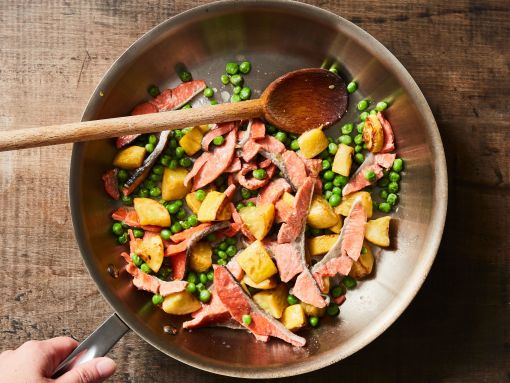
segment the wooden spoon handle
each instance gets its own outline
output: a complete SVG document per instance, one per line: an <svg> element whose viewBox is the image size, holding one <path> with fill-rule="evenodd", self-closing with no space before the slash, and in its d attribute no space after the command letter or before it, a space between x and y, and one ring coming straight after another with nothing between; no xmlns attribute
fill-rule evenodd
<svg viewBox="0 0 510 383"><path fill-rule="evenodd" d="M263 113L263 102L259 99L233 103L229 103L158 113L90 121L40 127L14 130L0 132L0 151L4 151L43 146L108 138L140 133L146 133L177 129L209 123L217 123L261 117Z"/></svg>

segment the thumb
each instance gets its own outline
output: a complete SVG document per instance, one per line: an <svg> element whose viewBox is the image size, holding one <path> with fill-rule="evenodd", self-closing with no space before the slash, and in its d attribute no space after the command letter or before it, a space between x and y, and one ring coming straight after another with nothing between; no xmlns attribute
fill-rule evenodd
<svg viewBox="0 0 510 383"><path fill-rule="evenodd" d="M96 358L86 363L74 367L55 381L57 383L99 383L103 382L115 372L116 366L114 361L105 357L99 357L101 358Z"/></svg>

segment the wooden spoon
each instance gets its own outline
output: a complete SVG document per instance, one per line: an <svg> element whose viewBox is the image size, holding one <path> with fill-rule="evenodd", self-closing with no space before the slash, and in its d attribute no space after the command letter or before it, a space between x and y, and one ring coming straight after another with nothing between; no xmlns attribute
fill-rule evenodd
<svg viewBox="0 0 510 383"><path fill-rule="evenodd" d="M140 133L146 133L177 129L209 123L217 123L263 117L270 123L285 131L299 134L305 131L322 126L326 127L333 124L341 118L346 110L348 101L345 84L341 77L325 69L311 68L290 72L273 81L262 94L260 99L210 106L157 113L65 124L0 132L0 151L4 151L66 143L102 139Z"/></svg>

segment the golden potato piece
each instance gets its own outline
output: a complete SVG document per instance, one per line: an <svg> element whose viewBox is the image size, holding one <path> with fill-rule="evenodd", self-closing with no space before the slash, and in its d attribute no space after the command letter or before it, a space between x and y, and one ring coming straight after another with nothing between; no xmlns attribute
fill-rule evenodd
<svg viewBox="0 0 510 383"><path fill-rule="evenodd" d="M137 251L137 255L139 255L143 260L154 272L158 272L163 262L164 254L164 248L162 239L159 235L155 233L151 235L145 235Z"/></svg>
<svg viewBox="0 0 510 383"><path fill-rule="evenodd" d="M188 292L183 290L182 292L174 293L166 296L162 304L162 308L166 313L176 315L186 315L191 313L201 308L201 304L199 300Z"/></svg>
<svg viewBox="0 0 510 383"><path fill-rule="evenodd" d="M324 197L320 195L315 195L312 200L307 218L307 222L311 227L321 229L328 228L337 224L339 220L339 218L332 207Z"/></svg>
<svg viewBox="0 0 510 383"><path fill-rule="evenodd" d="M202 132L202 134L206 135L205 134L210 130L210 125L208 124L203 124L205 125L200 125L196 127Z"/></svg>
<svg viewBox="0 0 510 383"><path fill-rule="evenodd" d="M186 203L187 205L194 214L197 214L202 203L202 201L199 201L196 197L196 192L191 192L193 193L188 193L185 198Z"/></svg>
<svg viewBox="0 0 510 383"><path fill-rule="evenodd" d="M198 220L202 222L209 222L217 220L217 216L227 199L226 195L223 193L215 191L212 191L207 194L198 211Z"/></svg>
<svg viewBox="0 0 510 383"><path fill-rule="evenodd" d="M288 290L285 284L280 284L277 288L270 290L266 290L259 292L253 296L254 302L258 305L265 311L273 317L278 319L282 317L283 312L288 305L287 298L288 294Z"/></svg>
<svg viewBox="0 0 510 383"><path fill-rule="evenodd" d="M340 233L343 226L343 220L342 216L339 215L339 220L337 224L333 226L328 228L328 229L334 233L338 234Z"/></svg>
<svg viewBox="0 0 510 383"><path fill-rule="evenodd" d="M349 274L352 277L356 279L361 279L371 274L372 272L375 261L372 250L366 241L365 241L363 245L363 249L361 254L358 260L353 263L351 270Z"/></svg>
<svg viewBox="0 0 510 383"><path fill-rule="evenodd" d="M369 220L366 225L365 238L369 241L374 244L382 247L386 247L390 245L389 229L391 218L390 216L386 216L375 220Z"/></svg>
<svg viewBox="0 0 510 383"><path fill-rule="evenodd" d="M139 222L142 225L153 225L165 227L170 226L171 222L170 215L168 211L163 205L156 201L149 198L134 198L134 208L138 216Z"/></svg>
<svg viewBox="0 0 510 383"><path fill-rule="evenodd" d="M359 191L361 192L356 192L343 197L341 203L334 210L337 214L341 214L343 216L348 216L354 202L357 197L361 197L361 202L369 219L372 215L373 211L372 199L370 193L365 191Z"/></svg>
<svg viewBox="0 0 510 383"><path fill-rule="evenodd" d="M376 115L369 115L365 121L363 132L363 139L366 146L369 151L376 153L381 151L384 143L384 132L381 123Z"/></svg>
<svg viewBox="0 0 510 383"><path fill-rule="evenodd" d="M301 153L305 158L313 158L327 148L329 143L327 137L323 132L321 128L318 128L307 131L299 136L298 141Z"/></svg>
<svg viewBox="0 0 510 383"><path fill-rule="evenodd" d="M313 316L320 317L324 316L324 315L326 311L326 307L320 308L314 306L303 302L300 302L301 306L302 306L304 311L307 316Z"/></svg>
<svg viewBox="0 0 510 383"><path fill-rule="evenodd" d="M254 288L262 290L266 290L276 288L277 284L276 280L273 278L269 278L259 283L255 283L248 275L245 275L242 281L247 285Z"/></svg>
<svg viewBox="0 0 510 383"><path fill-rule="evenodd" d="M180 145L184 150L188 156L192 156L201 149L201 145L203 134L199 127L192 127L179 141Z"/></svg>
<svg viewBox="0 0 510 383"><path fill-rule="evenodd" d="M265 237L271 228L272 227L275 214L274 204L264 204L258 206L246 207L242 208L239 212L242 220L256 239L261 240Z"/></svg>
<svg viewBox="0 0 510 383"><path fill-rule="evenodd" d="M232 215L229 204L223 204L218 213L216 219L218 221L220 221L231 220L229 219L233 216Z"/></svg>
<svg viewBox="0 0 510 383"><path fill-rule="evenodd" d="M118 152L114 158L113 165L120 168L129 170L133 170L139 168L142 164L144 160L146 152L145 147L136 146L130 146Z"/></svg>
<svg viewBox="0 0 510 383"><path fill-rule="evenodd" d="M296 304L287 307L284 311L281 320L282 324L290 331L296 331L305 326L307 321L306 315L304 310L301 304Z"/></svg>
<svg viewBox="0 0 510 383"><path fill-rule="evenodd" d="M250 278L250 279L256 283L260 283L277 273L277 269L263 245L258 239L235 257L239 265Z"/></svg>
<svg viewBox="0 0 510 383"><path fill-rule="evenodd" d="M354 153L354 148L348 145L340 144L336 153L334 159L332 166L332 171L343 176L349 177L352 164L352 157Z"/></svg>
<svg viewBox="0 0 510 383"><path fill-rule="evenodd" d="M190 186L186 187L184 184L184 180L188 173L187 169L181 168L173 169L165 168L163 175L162 184L162 198L167 201L181 199L185 197L190 190Z"/></svg>
<svg viewBox="0 0 510 383"><path fill-rule="evenodd" d="M212 249L210 243L205 241L200 241L194 245L191 251L191 255L189 260L191 269L197 272L204 272L209 269L212 265Z"/></svg>
<svg viewBox="0 0 510 383"><path fill-rule="evenodd" d="M329 234L327 235L323 235L309 238L306 242L311 257L320 256L326 254L331 248L337 240L339 235L337 234Z"/></svg>

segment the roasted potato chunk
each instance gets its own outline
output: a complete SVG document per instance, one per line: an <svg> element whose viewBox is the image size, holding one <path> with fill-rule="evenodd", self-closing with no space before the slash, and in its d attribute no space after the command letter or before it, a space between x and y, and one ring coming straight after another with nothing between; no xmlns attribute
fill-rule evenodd
<svg viewBox="0 0 510 383"><path fill-rule="evenodd" d="M314 306L303 302L300 302L301 306L302 306L304 311L307 316L313 316L320 317L324 316L324 315L326 311L326 307L320 308Z"/></svg>
<svg viewBox="0 0 510 383"><path fill-rule="evenodd" d="M202 132L202 134L206 135L205 134L210 130L210 125L208 124L203 124L205 125L200 125L196 127Z"/></svg>
<svg viewBox="0 0 510 383"><path fill-rule="evenodd" d="M202 222L207 222L216 221L218 214L226 201L226 195L223 193L215 191L212 191L207 194L198 211L198 220Z"/></svg>
<svg viewBox="0 0 510 383"><path fill-rule="evenodd" d="M191 269L197 272L204 272L209 269L212 265L212 250L211 246L208 242L204 241L200 241L194 245L191 251L191 255L189 260Z"/></svg>
<svg viewBox="0 0 510 383"><path fill-rule="evenodd" d="M138 216L139 222L142 225L153 225L165 227L170 226L171 222L170 214L166 208L161 204L156 201L149 198L134 198L134 208Z"/></svg>
<svg viewBox="0 0 510 383"><path fill-rule="evenodd" d="M296 331L305 326L307 321L306 315L304 310L301 304L296 304L287 307L284 311L281 320L282 324L290 331Z"/></svg>
<svg viewBox="0 0 510 383"><path fill-rule="evenodd" d="M191 192L193 193L188 193L185 198L186 202L187 205L194 214L197 214L202 203L202 201L199 201L196 197L196 192Z"/></svg>
<svg viewBox="0 0 510 383"><path fill-rule="evenodd" d="M167 201L173 200L180 199L184 198L190 190L190 186L186 187L184 184L184 180L188 173L187 169L181 168L173 169L165 168L163 175L162 184L162 198Z"/></svg>
<svg viewBox="0 0 510 383"><path fill-rule="evenodd" d="M375 220L369 220L366 225L365 238L369 241L374 244L382 247L386 247L390 245L389 229L391 218L390 216L386 216Z"/></svg>
<svg viewBox="0 0 510 383"><path fill-rule="evenodd" d="M373 254L372 250L366 241L365 241L363 245L363 249L361 254L358 260L353 263L351 270L349 274L352 277L356 279L361 279L371 274L372 272L375 260Z"/></svg>
<svg viewBox="0 0 510 383"><path fill-rule="evenodd" d="M280 284L275 289L262 291L257 293L253 297L254 302L258 305L265 311L272 316L277 319L281 318L284 311L288 304L287 302L288 290L285 284Z"/></svg>
<svg viewBox="0 0 510 383"><path fill-rule="evenodd" d="M146 152L145 147L134 146L130 146L118 152L114 158L113 165L120 168L129 170L133 170L139 168L142 164L144 160Z"/></svg>
<svg viewBox="0 0 510 383"><path fill-rule="evenodd" d="M299 136L298 141L301 153L305 158L313 158L327 148L329 143L327 137L323 132L321 128L317 128L305 132Z"/></svg>
<svg viewBox="0 0 510 383"><path fill-rule="evenodd" d="M259 283L255 283L248 275L245 275L242 281L247 285L254 288L261 290L266 290L276 288L277 284L276 280L273 278L269 278Z"/></svg>
<svg viewBox="0 0 510 383"><path fill-rule="evenodd" d="M223 204L218 213L216 219L218 221L230 220L230 219L232 215L230 208L228 204Z"/></svg>
<svg viewBox="0 0 510 383"><path fill-rule="evenodd" d="M357 197L361 197L361 202L369 219L372 215L373 211L372 199L370 193L365 191L359 191L361 192L356 192L343 197L341 203L334 210L337 214L341 214L343 216L348 216L354 202Z"/></svg>
<svg viewBox="0 0 510 383"><path fill-rule="evenodd" d="M262 205L242 208L239 212L242 220L256 239L261 240L265 237L271 228L274 219L275 211L273 204L264 204Z"/></svg>
<svg viewBox="0 0 510 383"><path fill-rule="evenodd" d="M364 142L368 150L374 153L377 153L381 151L384 143L384 133L383 128L377 116L375 115L369 115L365 121L363 132L362 134Z"/></svg>
<svg viewBox="0 0 510 383"><path fill-rule="evenodd" d="M343 176L347 177L349 176L352 164L352 157L354 153L354 148L348 145L343 144L339 144L338 149L335 155L332 167L332 171Z"/></svg>
<svg viewBox="0 0 510 383"><path fill-rule="evenodd" d="M334 210L325 198L320 195L315 195L312 200L307 218L307 222L311 227L321 229L328 228L337 224L339 220L338 216Z"/></svg>
<svg viewBox="0 0 510 383"><path fill-rule="evenodd" d="M247 248L237 255L236 259L239 265L250 278L250 279L256 283L260 283L277 273L277 269L263 245L258 239L249 246Z"/></svg>
<svg viewBox="0 0 510 383"><path fill-rule="evenodd" d="M188 156L192 156L201 149L201 142L203 137L203 133L199 127L192 127L179 141L180 145L184 150Z"/></svg>
<svg viewBox="0 0 510 383"><path fill-rule="evenodd" d="M343 220L342 216L339 215L339 220L337 224L333 226L328 228L328 229L334 233L338 234L340 233L343 226Z"/></svg>
<svg viewBox="0 0 510 383"><path fill-rule="evenodd" d="M166 313L176 315L186 315L191 313L201 308L201 305L199 300L188 292L183 290L182 292L174 293L166 296L162 304L162 308Z"/></svg>
<svg viewBox="0 0 510 383"><path fill-rule="evenodd" d="M154 272L158 272L163 262L164 254L164 248L162 239L159 234L147 232L144 236L140 245L137 250L137 255L139 255L143 260Z"/></svg>
<svg viewBox="0 0 510 383"><path fill-rule="evenodd" d="M330 234L326 235L323 235L310 238L306 241L309 253L311 257L320 256L326 254L331 248L337 240L339 235L337 234Z"/></svg>

